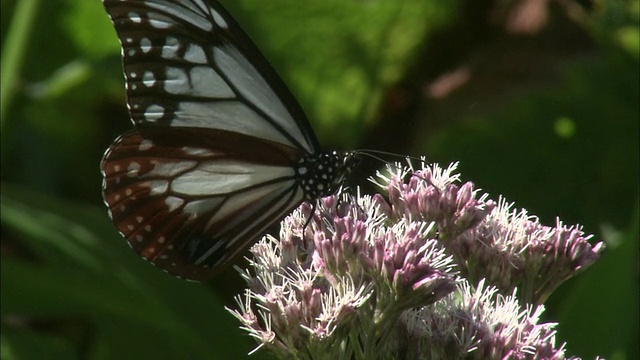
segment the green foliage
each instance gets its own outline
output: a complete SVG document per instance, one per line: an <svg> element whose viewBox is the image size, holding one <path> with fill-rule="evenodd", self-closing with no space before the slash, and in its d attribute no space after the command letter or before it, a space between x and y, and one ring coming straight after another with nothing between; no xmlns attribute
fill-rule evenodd
<svg viewBox="0 0 640 360"><path fill-rule="evenodd" d="M99 0L2 1L1 179L2 183L2 359L242 358L254 345L239 332L237 322L222 308L234 292L222 293L224 283L242 283L234 272L210 286L177 280L141 260L131 251L110 222L101 203L99 163L104 150L121 133L132 127L126 110L118 41ZM563 287L549 301L548 321L560 321L558 342L568 341L568 355L638 358L638 283L638 101L638 1L633 1L601 2L578 21L581 33L590 37L590 52L581 58L563 58L561 79L543 84L530 80L480 111L449 110L438 123L430 112L426 118L440 126L401 134L404 143L420 143L420 153L440 162L461 161L461 174L493 195L503 194L549 223L558 216L568 223L581 223L609 245L602 262ZM426 82L425 74L438 74L443 69L432 64L455 66L447 56L456 51L431 52L423 59L418 58L444 29L463 22L465 31L482 31L463 21L478 8L456 2L411 0L349 1L224 1L297 96L325 145L330 147L354 148L377 123L390 87L404 81ZM481 39L471 44L450 43L450 49L492 47ZM392 127L403 127L410 120L394 117ZM471 108L479 99L466 97L463 103ZM413 98L423 99L420 86ZM258 351L254 359L268 356Z"/></svg>
<svg viewBox="0 0 640 360"><path fill-rule="evenodd" d="M82 358L110 359L165 358L210 358L212 353L224 358L235 358L243 356L251 346L250 342L240 336L236 321L225 311L223 302L203 284L182 281L160 271L137 257L115 231L101 208L64 202L7 185L2 188L2 208L3 244L14 244L19 242L28 248L26 252L2 257L2 287L3 339L9 353L22 354L23 358L50 358L37 356L40 351L46 353L50 347L65 354L82 351ZM48 325L31 333L16 325L34 318ZM37 348L24 349L23 345L31 341L41 344Z"/></svg>
<svg viewBox="0 0 640 360"><path fill-rule="evenodd" d="M228 2L230 9L237 17L238 21L255 41L292 90L316 127L319 137L330 147L352 148L360 142L359 137L365 129L366 123L373 120L379 107L384 89L400 79L415 56L415 52L430 34L451 22L455 13L457 2L427 2L418 0L400 1L375 1L366 3L332 0L328 1L308 1L304 3L285 1L263 3L255 1ZM292 19L305 19L300 21L287 21Z"/></svg>
<svg viewBox="0 0 640 360"><path fill-rule="evenodd" d="M595 230L603 220L619 226L627 225L637 197L637 187L639 155L638 148L639 116L637 104L640 97L637 80L640 76L636 62L621 54L614 54L582 62L575 62L568 66L563 75L565 81L553 88L541 91L531 91L497 112L469 116L456 126L452 126L431 137L431 147L425 152L438 161L462 161L462 174L470 175L483 188L493 194L503 194L525 206L548 221L553 221L556 215L568 222L584 224ZM534 183L535 188L525 187L518 178ZM573 128L569 130L558 130L561 126ZM541 196L546 193L556 196Z"/></svg>

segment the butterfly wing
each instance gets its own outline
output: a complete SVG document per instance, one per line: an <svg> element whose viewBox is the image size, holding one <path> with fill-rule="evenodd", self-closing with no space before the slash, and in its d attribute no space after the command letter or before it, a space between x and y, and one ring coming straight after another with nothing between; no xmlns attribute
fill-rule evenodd
<svg viewBox="0 0 640 360"><path fill-rule="evenodd" d="M201 0L161 0L127 1L105 0L104 4L112 20L121 43L129 110L134 124L147 126L198 127L222 129L276 141L313 153L319 151L318 142L302 109L276 73L244 32L217 2Z"/></svg>
<svg viewBox="0 0 640 360"><path fill-rule="evenodd" d="M239 148L236 142L243 140L241 135L211 129L204 134L201 129L177 128L170 133L155 128L134 130L121 136L107 152L103 164L104 182L104 198L110 209L110 215L120 231L129 241L134 250L147 259L174 274L188 279L201 280L211 277L227 262L235 257L273 222L280 219L302 202L303 194L296 181L296 174L290 163L295 154L288 148L275 143L254 141L251 148Z"/></svg>
<svg viewBox="0 0 640 360"><path fill-rule="evenodd" d="M129 111L137 129L120 137L107 151L102 163L104 179L104 198L116 226L139 254L172 273L186 278L200 280L211 276L249 244L271 224L279 220L303 201L293 165L304 156L319 152L317 140L301 108L272 68L236 23L217 2L201 0L163 0L125 1L105 0L104 5L112 19L121 43Z"/></svg>

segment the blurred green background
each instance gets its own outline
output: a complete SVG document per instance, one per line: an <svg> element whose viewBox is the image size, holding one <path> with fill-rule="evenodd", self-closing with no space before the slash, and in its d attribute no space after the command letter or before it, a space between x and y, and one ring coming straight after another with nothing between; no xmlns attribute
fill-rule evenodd
<svg viewBox="0 0 640 360"><path fill-rule="evenodd" d="M228 1L223 2L279 72L310 117L322 143L328 148L367 148L418 156L443 165L459 160L463 180L472 181L495 199L501 194L552 226L557 216L567 224L583 223L586 232L607 243L608 248L599 262L560 288L548 301L544 321L559 322L557 343L567 342L567 355L589 358L638 359L639 63L639 1L581 1L505 0L483 1L368 0ZM1 358L5 359L242 359L254 346L222 306L233 305L232 297L243 289L240 277L231 269L210 284L189 283L174 278L148 264L132 252L110 222L101 201L99 164L102 154L116 136L132 127L126 111L118 41L99 0L2 0L1 166L2 198ZM365 186L375 167L365 163L353 182ZM265 352L258 352L252 359L270 358Z"/></svg>

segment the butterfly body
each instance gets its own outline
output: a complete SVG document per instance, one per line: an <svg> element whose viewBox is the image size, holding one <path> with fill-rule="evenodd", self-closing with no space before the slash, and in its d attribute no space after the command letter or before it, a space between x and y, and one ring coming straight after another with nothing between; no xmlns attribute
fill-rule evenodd
<svg viewBox="0 0 640 360"><path fill-rule="evenodd" d="M322 151L306 116L284 84L253 44L225 10L214 0L160 0L126 1L104 0L105 7L112 19L121 43L129 112L136 128L118 138L105 153L101 167L104 178L103 196L113 222L135 251L143 257L171 273L188 279L203 280L212 277L250 245L271 225L280 220L304 201L314 202L321 197L335 193L356 161L354 154Z"/></svg>

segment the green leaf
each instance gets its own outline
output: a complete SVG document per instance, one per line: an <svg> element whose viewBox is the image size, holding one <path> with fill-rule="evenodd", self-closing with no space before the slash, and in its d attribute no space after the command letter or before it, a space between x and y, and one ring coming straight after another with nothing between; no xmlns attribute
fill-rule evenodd
<svg viewBox="0 0 640 360"><path fill-rule="evenodd" d="M245 1L239 3L229 1L225 2L239 22L289 86L314 124L322 143L330 148L337 146L352 148L357 145L366 124L374 121L385 90L402 77L430 34L441 29L453 21L458 2L435 2L416 0L401 1L389 0L370 2L354 2L331 0L305 2L303 6L287 1L267 2Z"/></svg>
<svg viewBox="0 0 640 360"><path fill-rule="evenodd" d="M82 335L90 342L88 358L197 358L236 358L247 353L254 345L239 336L238 323L225 311L223 302L203 284L183 281L166 274L135 255L109 222L104 210L65 202L3 184L1 203L3 238L3 245L10 249L24 249L2 257L2 318L15 317L47 322L57 320L86 322L91 333ZM26 352L21 336L26 331L9 325L6 330L13 335L3 339L15 354ZM39 344L45 348L59 346L44 337ZM57 335L70 336L64 330ZM76 350L85 345L78 341ZM39 341L35 331L32 338Z"/></svg>

